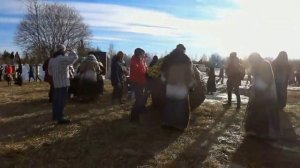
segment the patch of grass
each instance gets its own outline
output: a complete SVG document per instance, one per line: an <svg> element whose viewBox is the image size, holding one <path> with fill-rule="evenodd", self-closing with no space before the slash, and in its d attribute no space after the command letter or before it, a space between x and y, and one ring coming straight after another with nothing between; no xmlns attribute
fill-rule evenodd
<svg viewBox="0 0 300 168"><path fill-rule="evenodd" d="M205 103L192 112L189 127L183 132L162 129L159 125L159 112L152 110L142 114L140 125L128 123L132 102L127 102L123 105L111 105L111 95L112 89L108 81L105 85L105 95L94 102L84 103L69 101L64 113L72 119L72 123L68 125L57 125L51 121L51 104L47 102L48 88L47 83L25 83L23 87L15 86L8 87L5 82L0 82L0 167L217 167L234 166L257 167L300 167L299 153L287 149L292 148L297 149L299 145L300 123L299 99L300 91L289 92L288 105L281 117L284 131L285 140L273 146L255 139L245 139L243 135L243 121L245 104L240 111L236 111L234 107L225 110L220 103Z"/></svg>

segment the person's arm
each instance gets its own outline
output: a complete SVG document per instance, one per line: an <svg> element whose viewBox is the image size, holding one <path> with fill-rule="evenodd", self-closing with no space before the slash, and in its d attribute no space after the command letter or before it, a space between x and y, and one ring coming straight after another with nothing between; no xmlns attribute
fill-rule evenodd
<svg viewBox="0 0 300 168"><path fill-rule="evenodd" d="M69 56L64 56L59 58L59 60L60 64L66 67L72 64L78 59L78 55L73 51L69 51L71 52L67 55Z"/></svg>

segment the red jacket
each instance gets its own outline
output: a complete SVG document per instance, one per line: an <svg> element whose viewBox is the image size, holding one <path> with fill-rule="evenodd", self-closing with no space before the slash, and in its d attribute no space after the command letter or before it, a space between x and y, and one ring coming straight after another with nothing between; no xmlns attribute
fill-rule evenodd
<svg viewBox="0 0 300 168"><path fill-rule="evenodd" d="M8 74L13 74L14 72L13 66L11 65L9 65L8 68Z"/></svg>
<svg viewBox="0 0 300 168"><path fill-rule="evenodd" d="M148 68L146 64L144 59L142 58L141 60L139 57L135 56L133 56L131 60L130 67L130 81L134 82L141 85L145 85L146 83L146 74L148 70Z"/></svg>

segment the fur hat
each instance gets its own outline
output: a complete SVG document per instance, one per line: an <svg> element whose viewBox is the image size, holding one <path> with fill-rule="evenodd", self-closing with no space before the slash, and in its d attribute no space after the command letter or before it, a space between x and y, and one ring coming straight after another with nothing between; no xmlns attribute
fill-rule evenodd
<svg viewBox="0 0 300 168"><path fill-rule="evenodd" d="M55 51L61 51L59 50L65 51L66 49L65 45L61 44L59 44L59 46L58 44L56 48L58 49Z"/></svg>

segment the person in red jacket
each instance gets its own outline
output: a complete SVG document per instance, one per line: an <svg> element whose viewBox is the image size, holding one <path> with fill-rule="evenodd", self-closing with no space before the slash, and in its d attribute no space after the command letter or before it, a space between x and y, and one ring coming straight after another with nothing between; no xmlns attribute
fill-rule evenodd
<svg viewBox="0 0 300 168"><path fill-rule="evenodd" d="M130 68L130 76L129 78L131 83L131 87L134 92L135 96L135 102L132 108L130 117L130 121L133 122L139 122L139 117L140 113L144 112L146 109L145 105L147 100L147 96L145 86L146 88L146 76L148 69L147 65L145 61L145 52L144 50L140 48L136 48L134 52L134 54L131 59Z"/></svg>

